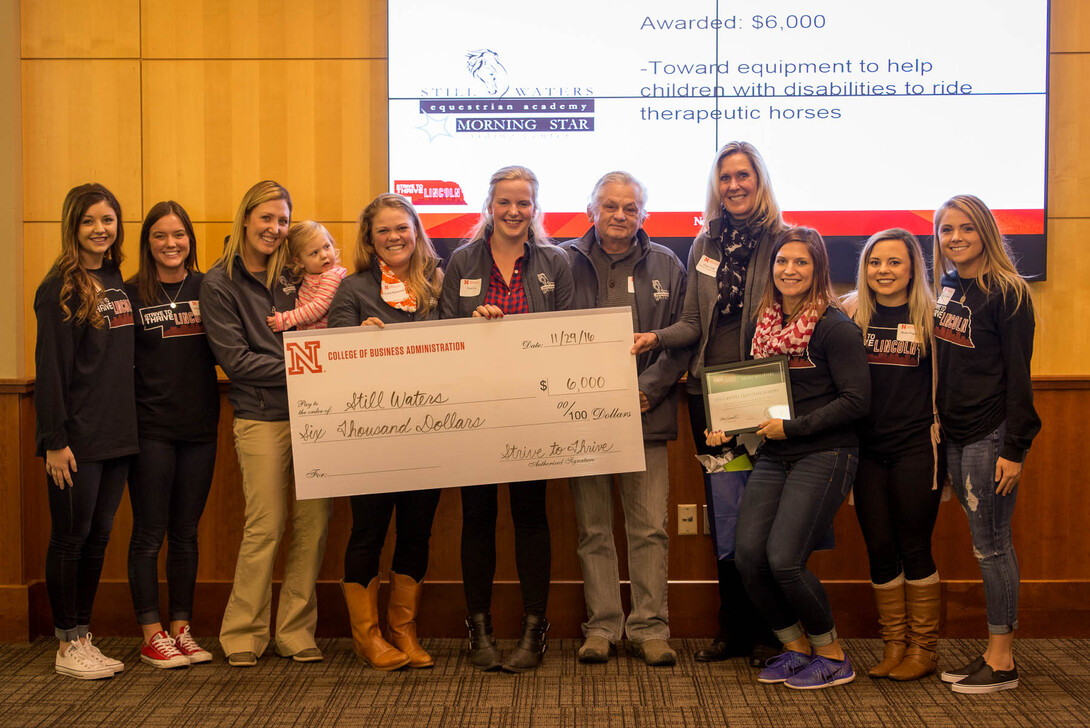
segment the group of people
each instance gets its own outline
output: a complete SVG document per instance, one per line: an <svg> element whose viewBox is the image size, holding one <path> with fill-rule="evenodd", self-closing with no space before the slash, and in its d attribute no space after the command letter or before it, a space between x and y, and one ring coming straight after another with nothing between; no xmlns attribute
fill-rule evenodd
<svg viewBox="0 0 1090 728"><path fill-rule="evenodd" d="M941 677L959 692L988 692L1017 686L1012 637L1017 624L1018 571L1009 530L1022 462L1040 423L1033 408L1029 369L1035 319L1028 289L1012 263L992 213L973 195L953 197L935 212L934 287L917 237L899 228L873 234L861 252L856 290L840 301L832 288L826 246L817 230L785 224L763 160L752 144L733 141L718 151L711 168L703 228L692 245L687 266L643 231L648 191L628 172L608 172L593 186L587 210L591 225L582 237L556 246L543 228L537 177L526 167L504 167L493 174L480 221L444 267L410 202L397 194L380 194L360 215L352 275L341 265L335 242L323 226L311 221L293 224L290 193L272 180L255 184L241 200L221 257L201 276L192 224L180 204L162 201L150 210L141 229L139 270L127 283L121 280L123 230L117 198L99 184L76 186L64 200L61 253L36 293L38 451L45 459L52 527L47 558L47 583L58 644L56 672L83 679L109 677L124 667L92 643L91 610L115 511L128 480L134 520L128 570L136 615L144 635L141 660L160 668L210 661L189 630L197 562L197 526L212 480L219 415L215 363L227 373L245 505L245 528L219 639L230 666L254 666L272 640L277 654L301 662L319 661L315 587L325 547L329 499L295 499L282 330L343 327L618 306L631 310L646 466L642 472L570 478L586 604L580 662L605 663L623 640L649 665L672 665L667 599L668 441L677 438L678 381L685 372L690 425L700 453L749 450L757 459L740 504L734 560L719 560L719 632L697 661L749 657L761 681L802 689L827 688L854 680L823 586L806 565L851 489L867 547L885 651L871 677L910 680L934 673L941 603L931 536L946 475L966 511L986 593L989 639L984 654ZM427 668L435 662L417 639L416 624L439 489L354 496L343 583L356 653L374 669ZM538 667L546 650L551 549L544 480L509 486L523 614L521 636L505 656L493 638L491 608L496 559L497 484L461 488L461 553L470 664L479 670L527 671ZM700 377L708 367L773 356L788 358L793 417L768 419L744 442L707 428ZM628 547L632 607L624 614L613 530L613 485L619 490ZM379 613L380 553L392 518L397 520L385 621ZM273 567L288 518L292 524L275 629L270 626ZM169 622L159 616L157 559L166 537Z"/></svg>

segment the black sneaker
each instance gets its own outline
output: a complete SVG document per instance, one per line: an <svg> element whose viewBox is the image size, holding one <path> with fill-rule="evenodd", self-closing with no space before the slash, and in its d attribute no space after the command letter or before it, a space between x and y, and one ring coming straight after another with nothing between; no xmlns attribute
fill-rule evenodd
<svg viewBox="0 0 1090 728"><path fill-rule="evenodd" d="M952 684L951 688L954 692L968 694L985 694L1018 687L1019 681L1016 664L1010 671L996 670L985 664L980 670L958 682Z"/></svg>
<svg viewBox="0 0 1090 728"><path fill-rule="evenodd" d="M967 664L959 668L942 672L940 676L941 681L948 683L957 683L974 674L980 670L986 664L983 656L979 656Z"/></svg>

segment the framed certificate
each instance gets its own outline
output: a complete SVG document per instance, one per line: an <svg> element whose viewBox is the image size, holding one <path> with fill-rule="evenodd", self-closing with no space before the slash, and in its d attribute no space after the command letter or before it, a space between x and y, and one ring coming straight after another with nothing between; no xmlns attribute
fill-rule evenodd
<svg viewBox="0 0 1090 728"><path fill-rule="evenodd" d="M710 430L721 430L727 435L756 431L759 423L769 419L791 419L793 415L793 403L790 384L788 359L785 355L755 360L750 360L706 368L702 376L706 420Z"/></svg>

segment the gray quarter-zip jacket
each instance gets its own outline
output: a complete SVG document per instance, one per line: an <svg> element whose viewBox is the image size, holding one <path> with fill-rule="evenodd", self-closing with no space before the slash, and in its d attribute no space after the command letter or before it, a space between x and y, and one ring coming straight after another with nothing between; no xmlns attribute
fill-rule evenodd
<svg viewBox="0 0 1090 728"><path fill-rule="evenodd" d="M288 420L289 416L282 335L269 329L266 319L274 310L285 311L295 307L297 288L286 271L282 271L271 291L245 268L241 257L236 257L230 279L222 266L216 265L204 275L199 295L202 318L209 343L218 363L230 379L228 398L238 418L264 421Z"/></svg>

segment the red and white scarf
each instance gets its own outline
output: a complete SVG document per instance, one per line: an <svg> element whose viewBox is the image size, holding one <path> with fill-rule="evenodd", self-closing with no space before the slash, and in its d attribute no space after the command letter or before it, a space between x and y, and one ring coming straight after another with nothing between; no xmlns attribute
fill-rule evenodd
<svg viewBox="0 0 1090 728"><path fill-rule="evenodd" d="M816 324L820 317L813 308L804 309L788 326L783 327L783 314L781 306L778 302L766 308L758 322L751 350L752 356L757 359L780 355L799 357L805 354Z"/></svg>
<svg viewBox="0 0 1090 728"><path fill-rule="evenodd" d="M412 313L417 311L417 298L405 284L379 257L378 261L381 275L381 297L384 302L399 310Z"/></svg>

